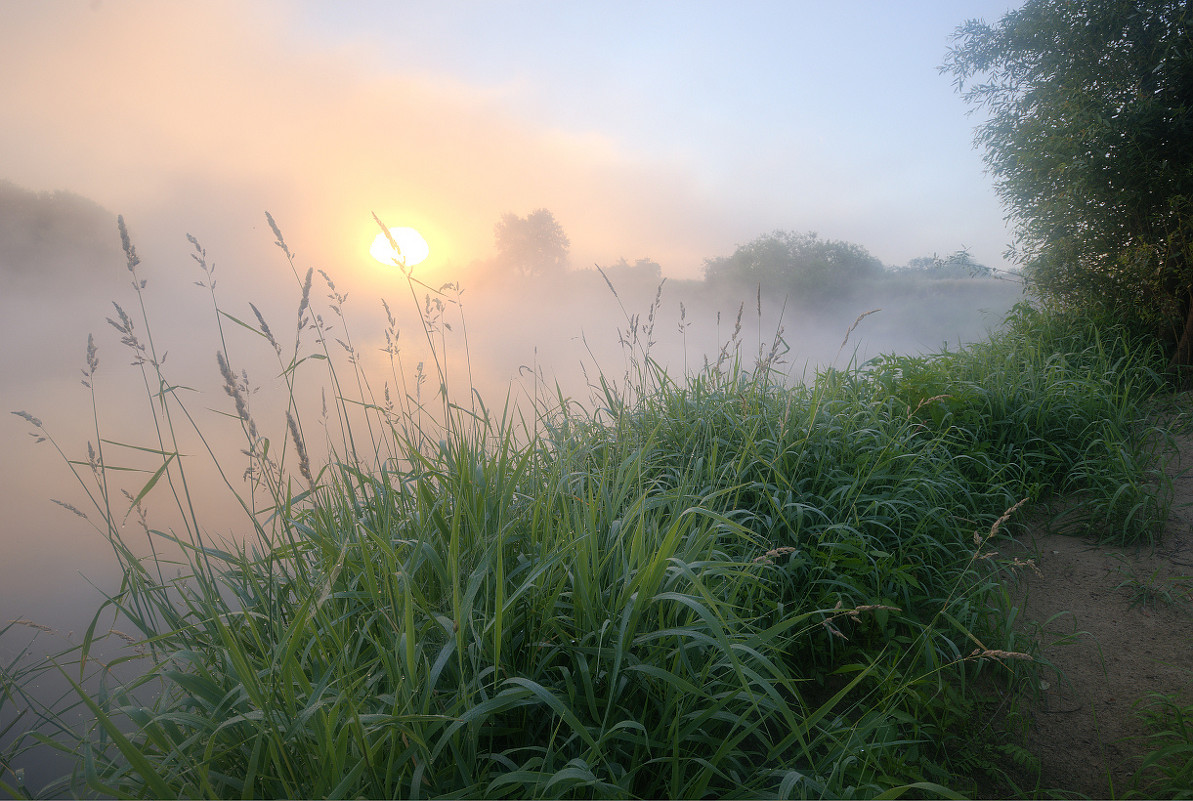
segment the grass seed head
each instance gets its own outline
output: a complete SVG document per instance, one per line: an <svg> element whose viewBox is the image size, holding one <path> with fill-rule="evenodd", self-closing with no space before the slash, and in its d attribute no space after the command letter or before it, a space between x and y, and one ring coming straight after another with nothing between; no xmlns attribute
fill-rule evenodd
<svg viewBox="0 0 1193 801"><path fill-rule="evenodd" d="M268 223L276 238L275 244L284 252L288 259L294 259L293 254L285 243L279 227L270 213L267 210L265 213Z"/></svg>
<svg viewBox="0 0 1193 801"><path fill-rule="evenodd" d="M9 621L11 624L23 626L41 631L47 633L57 633L56 630L49 626L37 623L26 618L21 618L17 619L12 619Z"/></svg>
<svg viewBox="0 0 1193 801"><path fill-rule="evenodd" d="M296 418L291 410L287 409L286 414L288 427L298 455L300 473L307 482L309 487L313 490L314 486L308 455Z"/></svg>
<svg viewBox="0 0 1193 801"><path fill-rule="evenodd" d="M257 319L262 333L276 353L280 355L281 349L272 332L258 308L254 304L250 302L250 307Z"/></svg>
<svg viewBox="0 0 1193 801"><path fill-rule="evenodd" d="M88 519L86 514L70 503L51 498L50 501L71 512L77 516L84 519Z"/></svg>
<svg viewBox="0 0 1193 801"><path fill-rule="evenodd" d="M1000 661L1007 660L1034 661L1033 657L1029 654L997 649L987 649L977 648L965 658L969 660L992 659L996 659Z"/></svg>
<svg viewBox="0 0 1193 801"><path fill-rule="evenodd" d="M241 384L227 362L222 351L217 351L217 362L222 376L225 382L224 391L233 399L237 413L248 428L250 437L255 443L258 438L257 429L249 413L247 404Z"/></svg>
<svg viewBox="0 0 1193 801"><path fill-rule="evenodd" d="M22 411L13 411L12 413L20 417L28 422L36 428L42 429L43 425L42 421L26 411L20 410Z"/></svg>
<svg viewBox="0 0 1193 801"><path fill-rule="evenodd" d="M131 240L125 223L122 215L118 215L117 222L123 250L126 256L127 269L131 272L135 272L135 268L141 261Z"/></svg>
<svg viewBox="0 0 1193 801"><path fill-rule="evenodd" d="M797 552L798 548L791 546L782 546L769 550L762 555L752 560L756 563L771 563L773 559L777 558L784 555Z"/></svg>

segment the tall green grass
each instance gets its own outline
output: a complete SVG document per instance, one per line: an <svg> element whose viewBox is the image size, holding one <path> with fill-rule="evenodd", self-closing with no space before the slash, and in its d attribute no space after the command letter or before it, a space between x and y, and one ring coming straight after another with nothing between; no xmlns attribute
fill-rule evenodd
<svg viewBox="0 0 1193 801"><path fill-rule="evenodd" d="M1135 409L1160 383L1155 355L1116 333L1039 315L1024 306L989 343L926 357L888 357L787 386L781 372L782 332L748 366L736 332L717 361L687 375L668 375L649 352L658 299L645 319L627 314L625 374L592 373L592 397L576 400L535 384L533 408L450 397L448 357L446 315L453 309L451 289L434 291L402 268L432 366L407 384L389 305L391 382L370 383L348 335L343 301L326 275L336 335L313 310L312 273L295 273L299 301L294 343L282 345L255 306L250 317L221 307L203 249L192 240L218 326L248 327L276 354L285 409L281 439L263 436L221 329L220 363L231 415L243 429L249 461L244 530L232 541L216 541L202 524L176 434L186 426L207 442L187 399L157 357L137 254L120 224L141 314L113 321L133 351L155 412L145 443L107 443L96 414L96 443L153 454L158 464L117 504L120 475L102 452L68 462L93 505L87 512L111 542L124 576L81 645L50 665L5 667L0 704L29 707L25 688L46 670L61 670L91 713L90 727L69 728L53 707L4 758L0 789L20 796L15 770L26 749L47 741L71 755L79 769L45 791L136 797L884 797L967 794L994 763L997 730L980 726L985 686L1030 674L1034 657L1013 631L998 538L1021 531L1020 502L1077 495L1085 522L1105 521L1104 536L1126 541L1149 537L1166 514L1165 495L1150 459L1156 442ZM312 460L295 382L318 370L332 393L328 430L338 432L325 463ZM152 550L126 540L120 519L154 498L170 500L183 523L171 531L144 525ZM135 632L136 649L96 665L104 615L116 612ZM241 488L227 457L211 453L230 487ZM40 435L54 442L39 418L21 413ZM270 217L283 257L294 258Z"/></svg>
<svg viewBox="0 0 1193 801"><path fill-rule="evenodd" d="M1030 491L1033 500L1065 499L1067 505L1054 521L1058 526L1092 532L1105 542L1130 543L1154 538L1166 518L1172 492L1158 458L1168 443L1163 432L1150 425L1140 401L1166 386L1159 344L1102 320L1044 314L1020 303L992 339L959 352L944 352L921 358L892 358L880 362L871 373L878 383L910 407L924 404L912 413L949 442L949 447L966 456L965 467L974 482L1010 480Z"/></svg>

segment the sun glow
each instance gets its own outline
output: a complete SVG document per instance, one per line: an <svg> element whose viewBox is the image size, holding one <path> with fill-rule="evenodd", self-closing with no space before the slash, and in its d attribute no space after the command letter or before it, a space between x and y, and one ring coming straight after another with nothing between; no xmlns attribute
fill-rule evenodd
<svg viewBox="0 0 1193 801"><path fill-rule="evenodd" d="M412 228L406 227L396 227L388 229L398 246L400 253L395 252L385 234L381 233L376 236L370 249L370 254L380 263L393 266L396 260L407 267L411 267L424 261L429 255L430 250L426 241L419 232Z"/></svg>

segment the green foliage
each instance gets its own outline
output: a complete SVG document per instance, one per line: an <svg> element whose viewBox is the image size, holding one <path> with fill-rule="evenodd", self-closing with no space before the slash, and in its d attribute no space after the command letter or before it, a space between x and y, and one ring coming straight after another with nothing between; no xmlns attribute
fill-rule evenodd
<svg viewBox="0 0 1193 801"><path fill-rule="evenodd" d="M1138 712L1148 730L1145 738L1149 744L1148 753L1136 774L1131 797L1163 799L1177 799L1193 797L1193 706L1172 695L1153 693Z"/></svg>
<svg viewBox="0 0 1193 801"><path fill-rule="evenodd" d="M822 239L815 233L797 234L784 231L776 231L737 248L732 256L706 260L705 277L709 283L731 282L747 286L760 285L766 289L791 292L796 300L838 299L844 297L861 281L882 275L882 264L858 244Z"/></svg>
<svg viewBox="0 0 1193 801"><path fill-rule="evenodd" d="M1157 461L1163 437L1146 437L1140 433L1149 428L1137 402L1164 387L1159 348L1119 327L1078 316L1044 315L1021 303L1008 319L1005 327L988 341L957 352L946 351L926 357L892 357L875 361L873 377L904 404L909 414L947 439L952 449L967 456L963 470L976 481L1004 481L1009 475L1032 492L1033 501L1061 495L1072 501L1060 524L1091 530L1106 542L1134 542L1153 539L1166 517L1172 490Z"/></svg>
<svg viewBox="0 0 1193 801"><path fill-rule="evenodd" d="M1112 554L1119 560L1120 564L1117 569L1125 578L1114 588L1128 590L1130 597L1130 608L1140 605L1153 609L1161 605L1173 607L1187 607L1193 599L1193 576L1181 575L1161 575L1164 571L1158 567L1145 577L1140 577L1123 554Z"/></svg>
<svg viewBox="0 0 1193 801"><path fill-rule="evenodd" d="M1193 7L1183 0L1098 0L1076 3L1065 0L1031 0L993 26L972 20L957 30L958 45L948 53L943 70L953 73L966 100L990 115L976 130L1000 196L1019 225L1019 259L1042 296L1063 309L1107 312L1126 322L1139 321L1175 348L1175 363L1193 364L1193 147Z"/></svg>
<svg viewBox="0 0 1193 801"><path fill-rule="evenodd" d="M443 409L436 415L417 397L375 399L358 362L327 350L322 317L311 311L311 275L294 274L302 291L294 350L286 355L258 313L258 327L216 310L265 339L279 358L285 399L293 403L295 373L324 369L343 439L324 466L308 464L304 432L287 410L288 437L271 447L250 414L228 354L219 360L266 508L245 498L246 532L232 543L212 543L198 523L168 416L153 447L136 447L158 460L128 500L172 496L186 514L184 532L145 531L171 555L140 557L124 538L122 505L112 503L118 468L99 457L67 462L88 492L125 577L98 615L117 609L134 630L137 649L103 665L98 691L87 671L103 638L94 624L83 645L57 660L91 719L79 729L55 709L5 756L0 779L6 792L22 792L9 768L41 736L74 756L80 771L49 790L129 797L759 797L960 796L1002 759L973 721L984 709L982 687L1028 679L1033 657L1016 649L997 540L1020 526L1013 515L1022 499L1069 490L1123 496L1099 501L1118 538L1146 537L1165 509L1139 504L1148 436L1131 410L1155 382L1150 360L1115 333L1072 325L1021 308L1005 332L985 346L919 359L888 357L865 367L823 371L805 386L784 387L770 357L747 371L728 346L720 362L678 382L650 360L648 343L626 337L633 364L621 386L599 374L590 410L569 399L494 416L475 396L467 407L446 397L446 353L435 357ZM122 311L120 326L152 386L169 387L145 316L134 325ZM58 667L11 665L0 675L0 703L22 704L23 689ZM418 303L407 275L429 346L442 342L442 308ZM163 413L193 421L184 396L163 393ZM344 302L327 280L342 332ZM122 226L130 271L140 262ZM122 684L111 671L119 665L138 671ZM52 443L40 419L21 415Z"/></svg>

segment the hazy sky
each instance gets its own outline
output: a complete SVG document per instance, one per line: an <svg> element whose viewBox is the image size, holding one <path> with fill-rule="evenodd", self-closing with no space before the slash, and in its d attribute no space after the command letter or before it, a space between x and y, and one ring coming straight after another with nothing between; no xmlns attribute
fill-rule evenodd
<svg viewBox="0 0 1193 801"><path fill-rule="evenodd" d="M34 190L70 189L125 215L133 229L180 239L183 230L228 247L261 228L261 210L271 209L300 252L365 271L374 209L390 224L419 227L433 248L428 268L455 268L490 252L493 226L502 213L551 208L571 238L576 265L652 256L673 277L699 277L703 261L778 227L861 243L888 264L968 246L980 261L999 266L1009 236L972 139L973 119L938 68L954 28L970 17L999 18L1009 0L890 2L487 2L157 2L9 0L0 12L0 177Z"/></svg>

